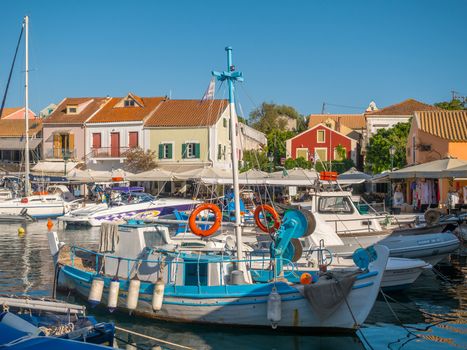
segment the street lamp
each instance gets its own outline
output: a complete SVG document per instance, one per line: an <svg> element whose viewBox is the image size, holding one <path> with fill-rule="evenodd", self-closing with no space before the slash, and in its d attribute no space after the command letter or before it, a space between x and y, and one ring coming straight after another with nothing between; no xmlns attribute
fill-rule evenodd
<svg viewBox="0 0 467 350"><path fill-rule="evenodd" d="M394 166L393 167L394 156L396 151L396 147L393 145L389 148L389 152L391 160L391 170L390 170L392 173ZM393 194L392 181L390 184L390 202L389 202L391 207L391 211L392 211L393 199Z"/></svg>
<svg viewBox="0 0 467 350"><path fill-rule="evenodd" d="M270 165L270 172L272 172L273 162L274 158L272 153L270 153L268 154L268 158Z"/></svg>

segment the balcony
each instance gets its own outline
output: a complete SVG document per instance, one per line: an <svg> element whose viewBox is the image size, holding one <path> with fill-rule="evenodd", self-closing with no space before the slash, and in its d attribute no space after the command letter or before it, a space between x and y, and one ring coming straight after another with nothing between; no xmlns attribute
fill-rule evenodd
<svg viewBox="0 0 467 350"><path fill-rule="evenodd" d="M120 148L112 147L103 147L99 148L92 148L90 153L87 156L87 158L100 159L113 159L124 158L127 151L132 148L126 147L118 147Z"/></svg>
<svg viewBox="0 0 467 350"><path fill-rule="evenodd" d="M45 152L45 159L58 159L65 160L76 159L76 149L57 148L53 148L51 149L46 149Z"/></svg>

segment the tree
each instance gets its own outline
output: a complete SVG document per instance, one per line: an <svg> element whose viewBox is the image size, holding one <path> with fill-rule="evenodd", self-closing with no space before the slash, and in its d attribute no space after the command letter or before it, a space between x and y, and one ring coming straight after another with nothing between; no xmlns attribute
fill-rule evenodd
<svg viewBox="0 0 467 350"><path fill-rule="evenodd" d="M456 98L455 98L448 102L446 101L433 104L437 107L442 108L448 110L466 110L467 108L467 98L463 98L462 102L460 99Z"/></svg>
<svg viewBox="0 0 467 350"><path fill-rule="evenodd" d="M396 148L393 161L393 167L400 168L406 165L406 150L408 134L410 129L411 121L404 123L398 123L393 127L380 129L370 138L367 146L365 170L370 171L376 174L391 168L391 157L389 151L392 145Z"/></svg>
<svg viewBox="0 0 467 350"><path fill-rule="evenodd" d="M243 165L240 170L242 172L249 170L253 168L262 170L263 171L270 171L272 164L269 162L267 154L265 151L251 150L245 150L243 153Z"/></svg>
<svg viewBox="0 0 467 350"><path fill-rule="evenodd" d="M147 150L146 152L140 148L132 148L125 153L126 159L125 157L124 166L125 170L135 173L141 172L153 169L157 167L156 158L156 152L151 150Z"/></svg>
<svg viewBox="0 0 467 350"><path fill-rule="evenodd" d="M285 131L276 129L267 134L267 151L268 155L272 155L274 159L274 164L279 165L281 158L286 158L286 140L296 135L296 132L290 131Z"/></svg>
<svg viewBox="0 0 467 350"><path fill-rule="evenodd" d="M297 131L306 128L305 119L293 107L285 105L277 105L273 103L269 103L263 102L261 106L251 112L249 120L250 120L252 126L263 133L268 134L275 130L284 130L287 123L286 119L280 117L288 117L297 120Z"/></svg>

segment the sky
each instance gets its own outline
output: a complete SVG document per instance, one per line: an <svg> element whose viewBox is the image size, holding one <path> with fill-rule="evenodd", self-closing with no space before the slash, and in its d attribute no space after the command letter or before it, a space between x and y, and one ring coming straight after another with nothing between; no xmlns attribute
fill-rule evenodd
<svg viewBox="0 0 467 350"><path fill-rule="evenodd" d="M196 99L202 97L210 81L212 70L224 70L226 65L225 46L232 46L234 65L243 73L245 80L237 89L242 114L246 115L264 102L290 105L304 115L321 112L324 101L326 113L358 113L363 111L373 99L380 108L411 98L427 103L450 100L452 89L467 97L467 0L461 0L351 0L300 0L277 1L271 0L203 1L175 0L167 1L73 0L63 1L10 0L1 2L0 19L0 92L3 96L23 17L30 15L30 106L36 113L50 103L57 103L65 97L106 96L125 96L129 91L141 96L170 96L175 99ZM7 107L24 105L24 48L22 44L14 71L7 99ZM225 89L220 88L216 97L226 99Z"/></svg>

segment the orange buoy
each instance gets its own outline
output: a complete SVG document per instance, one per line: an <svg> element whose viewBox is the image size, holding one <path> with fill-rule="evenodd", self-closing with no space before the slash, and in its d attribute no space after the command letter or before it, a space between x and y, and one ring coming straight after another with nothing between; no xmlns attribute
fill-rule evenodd
<svg viewBox="0 0 467 350"><path fill-rule="evenodd" d="M312 283L312 277L310 273L303 273L300 277L300 282L302 285L306 285Z"/></svg>
<svg viewBox="0 0 467 350"><path fill-rule="evenodd" d="M54 225L51 219L49 218L47 222L47 227L49 231L51 231Z"/></svg>
<svg viewBox="0 0 467 350"><path fill-rule="evenodd" d="M280 228L280 223L279 216L277 212L273 207L269 205L264 204L256 207L254 214L254 218L257 225L263 232L271 233ZM270 218L274 221L272 226L267 226L261 221L260 214L264 212L264 219L267 224L267 219Z"/></svg>
<svg viewBox="0 0 467 350"><path fill-rule="evenodd" d="M190 215L189 220L189 227L192 232L196 235L203 237L207 237L213 234L220 228L222 219L222 215L221 211L217 205L210 203L203 203L198 206L194 209ZM204 230L197 226L196 220L197 216L204 210L208 210L214 213L215 218L214 223L211 227L205 230Z"/></svg>

